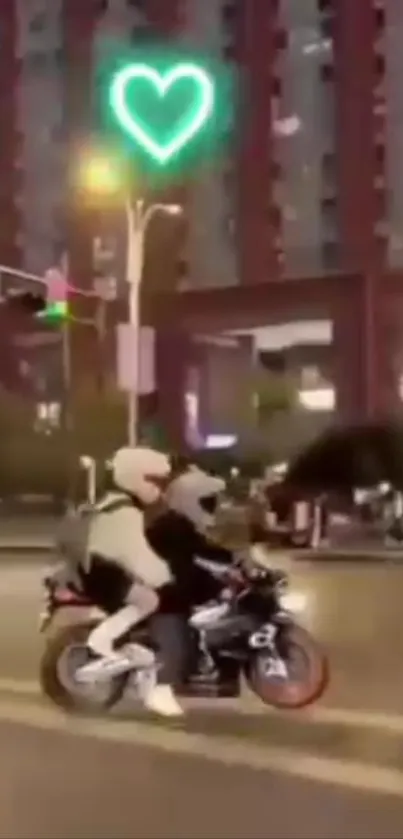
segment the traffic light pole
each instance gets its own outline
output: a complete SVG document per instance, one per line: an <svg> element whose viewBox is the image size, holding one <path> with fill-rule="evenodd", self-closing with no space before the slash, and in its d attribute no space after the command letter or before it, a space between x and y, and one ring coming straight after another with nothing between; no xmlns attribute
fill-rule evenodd
<svg viewBox="0 0 403 839"><path fill-rule="evenodd" d="M97 331L100 343L103 342L104 337L105 323L106 301L102 296L95 291L86 291L72 286L68 284L68 270L66 265L64 271L66 284L69 290L78 295L87 299L92 299L97 301L97 311L95 319L79 318L71 318L70 321L80 324L94 327ZM62 361L63 381L66 396L70 390L71 382L71 354L69 320L65 320L61 327L62 353ZM2 275L6 274L19 280L37 284L46 293L48 286L47 280L41 276L5 265L0 265L0 300L5 298L2 287Z"/></svg>

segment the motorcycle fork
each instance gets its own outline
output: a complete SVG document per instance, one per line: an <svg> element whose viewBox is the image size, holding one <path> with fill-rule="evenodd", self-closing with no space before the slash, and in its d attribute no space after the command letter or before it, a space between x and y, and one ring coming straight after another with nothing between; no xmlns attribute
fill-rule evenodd
<svg viewBox="0 0 403 839"><path fill-rule="evenodd" d="M263 653L265 650L268 654L268 660L265 666L265 678L275 676L286 679L288 678L286 639L286 620L279 618L281 620L273 622L274 632L272 638L268 639L266 643L261 645L259 652Z"/></svg>

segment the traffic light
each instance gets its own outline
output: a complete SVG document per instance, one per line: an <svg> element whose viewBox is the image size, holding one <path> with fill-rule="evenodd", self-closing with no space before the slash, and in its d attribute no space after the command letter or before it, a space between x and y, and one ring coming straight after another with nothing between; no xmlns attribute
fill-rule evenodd
<svg viewBox="0 0 403 839"><path fill-rule="evenodd" d="M6 295L6 304L8 309L23 315L30 315L46 322L58 324L66 320L69 315L68 296L68 286L64 275L57 269L50 269L44 276L43 291L33 292L16 288L9 291Z"/></svg>
<svg viewBox="0 0 403 839"><path fill-rule="evenodd" d="M66 278L60 269L56 268L51 268L46 273L44 278L46 285L46 301L43 310L38 310L38 317L51 322L61 322L67 319L69 315L68 296L68 284Z"/></svg>

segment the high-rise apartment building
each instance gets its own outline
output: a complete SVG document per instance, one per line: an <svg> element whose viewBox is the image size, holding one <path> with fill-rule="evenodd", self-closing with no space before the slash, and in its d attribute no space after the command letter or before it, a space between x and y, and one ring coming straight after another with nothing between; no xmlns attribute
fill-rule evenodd
<svg viewBox="0 0 403 839"><path fill-rule="evenodd" d="M86 0L11 0L0 9L3 48L0 59L2 143L0 160L3 231L1 259L8 252L34 270L49 263L71 235L73 249L80 247L69 222L66 167L76 145L93 130L91 100L95 64L101 39L112 35L134 45L156 37L173 37L234 64L240 78L240 138L212 176L193 180L187 204L188 233L182 256L184 286L263 282L277 276L297 276L362 265L364 260L389 258L394 266L403 260L400 225L403 203L399 124L401 107L400 44L403 16L394 0L365 0L360 4L341 0L247 0ZM275 130L280 119L286 128Z"/></svg>
<svg viewBox="0 0 403 839"><path fill-rule="evenodd" d="M401 156L403 121L403 77L402 73L403 5L399 0L83 0L9 0L0 7L2 47L0 54L0 262L19 263L34 271L44 269L63 248L69 250L74 271L82 284L91 280L92 240L85 218L71 208L66 190L66 167L79 143L91 132L91 89L100 41L111 34L133 45L164 36L192 44L234 65L240 79L237 139L228 155L209 176L195 177L184 193L186 216L182 242L172 268L181 289L249 287L248 301L252 301L257 285L305 277L307 290L313 277L322 278L320 294L324 300L335 275L371 277L371 290L365 279L356 313L366 326L366 341L355 354L367 378L361 389L363 402L380 402L376 381L386 380L387 354L373 322L381 290L380 273L403 268L403 166ZM349 283L343 280L341 297L349 295ZM365 355L370 344L372 362ZM376 355L377 373L371 370Z"/></svg>

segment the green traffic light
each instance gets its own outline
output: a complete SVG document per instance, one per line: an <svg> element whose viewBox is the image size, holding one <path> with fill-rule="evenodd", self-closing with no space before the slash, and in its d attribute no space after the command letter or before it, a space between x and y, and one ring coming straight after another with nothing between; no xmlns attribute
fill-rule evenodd
<svg viewBox="0 0 403 839"><path fill-rule="evenodd" d="M51 303L47 305L45 310L37 315L38 317L49 321L61 321L67 319L69 315L69 310L68 303L64 301L59 302Z"/></svg>

